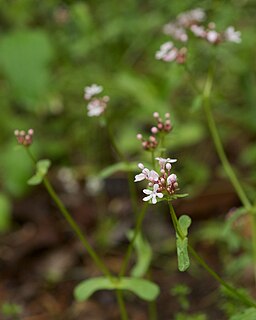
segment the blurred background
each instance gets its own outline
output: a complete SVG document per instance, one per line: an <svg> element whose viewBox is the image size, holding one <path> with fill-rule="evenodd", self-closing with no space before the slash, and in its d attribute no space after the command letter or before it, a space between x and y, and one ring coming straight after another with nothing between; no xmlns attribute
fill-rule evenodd
<svg viewBox="0 0 256 320"><path fill-rule="evenodd" d="M214 56L216 61L212 104L216 120L228 154L252 199L255 194L256 180L256 123L255 92L256 47L255 26L256 4L254 0L210 1L190 1L143 0L74 1L0 0L0 97L1 105L0 128L0 269L1 273L0 302L25 319L63 319L63 310L68 310L66 319L118 319L113 298L102 294L80 307L72 305L72 289L76 280L80 279L85 263L87 276L96 272L87 258L84 262L81 249L42 187L31 188L26 182L33 174L33 167L23 149L17 148L13 133L15 129L35 129L33 151L39 158L51 158L50 179L76 219L89 234L92 242L106 258L109 265L118 270L123 249L126 243L125 232L134 222L128 195L126 174L120 172L102 181L97 176L100 171L117 161L107 136L97 118L87 118L83 89L94 82L104 87L104 94L110 96L108 115L118 145L131 161L143 162L147 157L136 139L137 132L146 133L152 122L153 111L161 113L170 112L174 129L167 140L168 156L179 159L175 168L181 189L190 195L188 200L177 201L177 212L189 214L196 223L195 241L203 242L202 249L222 272L232 276L250 265L250 257L246 252L250 235L247 221L243 221L238 233L220 234L220 226L229 210L241 205L232 187L226 178L211 141L200 103L182 66L172 63L168 64L155 60L155 53L162 43L170 39L162 33L162 27L181 12L200 7L206 10L207 20L215 22L217 30L221 31L231 25L242 32L242 44L225 43L216 47L193 38L189 43L188 64L198 84L203 86L209 65ZM146 231L158 254L153 263L159 275L155 276L162 285L168 280L169 287L187 279L186 285L194 284L189 275L180 275L176 270L174 245L167 241L171 233L168 216L157 212L166 208L159 206L147 219ZM200 284L193 296L197 304L192 310L205 312L201 319L225 319L224 312L231 306L217 307L216 297L210 296L201 303L206 289ZM162 309L161 319L174 319L180 308L176 298L174 305ZM145 319L144 304L130 304L132 319ZM159 303L160 307L168 304L172 296L168 287ZM110 303L112 308L106 315L99 307ZM231 271L221 268L223 262L229 265ZM207 279L215 292L218 286ZM234 264L233 254L237 255L243 252ZM168 278L165 271L172 269L172 276ZM172 251L173 260L166 259ZM164 259L163 269L158 265ZM212 244L219 240L218 248ZM9 319L8 309L4 316Z"/></svg>

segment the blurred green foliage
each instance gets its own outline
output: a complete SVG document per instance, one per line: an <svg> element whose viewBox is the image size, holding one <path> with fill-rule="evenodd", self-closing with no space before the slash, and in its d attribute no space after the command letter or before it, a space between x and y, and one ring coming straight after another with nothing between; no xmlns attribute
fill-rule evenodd
<svg viewBox="0 0 256 320"><path fill-rule="evenodd" d="M63 1L57 0L43 1L27 0L11 2L0 0L1 27L0 32L0 82L1 114L0 121L1 137L0 171L2 191L13 196L23 195L27 187L25 182L31 173L30 165L20 150L13 151L15 143L12 133L14 129L35 128L35 150L38 155L53 159L53 164L74 166L84 163L87 171L95 172L114 161L108 142L97 119L87 118L82 88L93 83L98 83L105 88L104 94L110 95L109 115L112 126L121 147L133 160L139 159L140 145L136 139L136 133L144 131L150 122L153 111L170 112L175 127L168 142L170 156L180 159L180 179L190 194L195 193L211 179L212 173L207 161L213 152L208 142L209 137L199 106L201 99L195 96L182 66L155 61L154 55L159 46L170 38L162 34L162 26L183 11L198 7L205 8L209 21L214 21L220 31L232 24L243 33L241 45L229 43L214 47L195 39L189 43L188 64L196 76L199 84L203 84L210 61L216 55L216 82L214 86L214 110L225 142L234 145L234 151L229 153L230 158L243 172L249 188L254 189L256 176L254 139L256 134L255 81L255 53L256 49L255 24L256 3L252 0L221 1L217 0L191 1L148 0L144 1L126 0L122 2L114 0L104 1Z"/></svg>

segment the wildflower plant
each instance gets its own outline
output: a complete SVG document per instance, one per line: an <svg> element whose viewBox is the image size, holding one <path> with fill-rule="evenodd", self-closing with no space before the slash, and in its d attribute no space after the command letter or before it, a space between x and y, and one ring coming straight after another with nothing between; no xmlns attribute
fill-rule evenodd
<svg viewBox="0 0 256 320"><path fill-rule="evenodd" d="M184 214L177 216L173 204L176 199L188 196L183 190L182 184L179 180L175 170L180 163L167 153L165 142L166 135L171 134L173 127L171 120L171 116L168 112L162 118L158 112L154 112L153 117L154 123L150 130L149 137L145 139L145 134L138 133L137 137L144 151L151 154L151 163L131 163L120 150L110 127L105 113L110 100L108 96L101 96L104 87L96 84L84 87L84 98L87 104L86 108L88 117L100 117L104 118L105 129L116 155L117 163L100 174L105 177L119 170L127 171L132 205L135 215L134 230L130 230L128 234L129 243L122 262L119 272L113 273L94 249L83 232L57 194L47 176L50 165L50 161L46 159L36 160L31 150L34 132L31 128L28 132L15 130L15 136L18 143L24 147L35 166L35 175L27 182L34 185L43 183L49 194L67 222L99 269L102 275L81 281L75 288L74 292L75 298L79 301L83 301L89 298L96 290L111 290L115 292L117 301L120 310L121 320L129 319L125 304L125 290L132 291L138 298L154 303L160 293L160 287L145 275L149 272L152 256L152 248L143 235L142 230L145 215L149 205L157 206L159 202L165 201L168 205L171 219L175 234L177 251L178 269L183 272L190 268L190 255L217 281L246 306L256 308L256 302L251 298L245 295L221 278L198 254L189 242L188 231L192 221L188 215ZM187 64L187 58L188 50L185 46L191 35L215 45L225 41L240 43L240 32L236 31L232 26L221 32L215 30L215 24L211 23L205 25L206 15L202 9L198 8L179 15L176 20L164 26L164 33L173 38L173 40L182 44L181 48L175 47L172 41L165 42L156 54L156 59L167 62L174 61L183 65ZM255 208L248 199L225 154L209 104L209 100L212 84L212 76L210 72L202 94L204 108L209 126L216 148L224 167L242 202L247 211L254 214ZM129 268L132 251L136 250L138 256L134 268ZM137 201L136 183L143 185L141 201ZM256 233L254 233L255 257L255 271L256 269ZM149 318L154 319L152 314L152 310ZM254 227L256 223L254 215ZM141 269L141 261L144 261Z"/></svg>

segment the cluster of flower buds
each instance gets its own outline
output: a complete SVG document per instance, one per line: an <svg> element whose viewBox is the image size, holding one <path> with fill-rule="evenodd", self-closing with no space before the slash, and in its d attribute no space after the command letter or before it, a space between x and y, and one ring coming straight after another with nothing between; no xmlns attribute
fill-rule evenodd
<svg viewBox="0 0 256 320"><path fill-rule="evenodd" d="M139 163L138 166L142 171L141 173L135 176L134 182L138 182L144 180L148 180L148 189L144 189L143 192L147 196L143 198L143 201L150 201L154 204L158 203L157 202L157 198L161 199L165 195L169 196L174 194L178 190L178 186L177 177L174 173L171 173L172 163L175 163L177 161L176 159L164 158L159 157L155 159L158 160L160 174L154 170L150 170L144 167L143 163Z"/></svg>
<svg viewBox="0 0 256 320"><path fill-rule="evenodd" d="M15 134L18 143L27 147L31 145L33 141L33 137L34 131L33 129L29 129L26 133L24 130L15 130L14 132L14 136Z"/></svg>
<svg viewBox="0 0 256 320"><path fill-rule="evenodd" d="M241 43L241 34L239 31L235 31L234 26L229 26L225 31L221 32L216 31L215 23L211 22L205 27L202 23L206 17L205 13L202 8L197 8L192 10L179 14L175 20L167 24L163 27L163 31L166 35L170 36L174 39L183 43L187 42L189 38L189 33L191 33L195 36L199 38L203 39L212 44L218 44L225 41L237 43ZM159 51L157 51L156 55L156 59L167 61L175 61L181 64L185 62L186 58L186 53L187 51L185 47L179 49L173 46L172 42L166 42L161 46Z"/></svg>
<svg viewBox="0 0 256 320"><path fill-rule="evenodd" d="M158 112L154 112L153 116L157 121L157 125L152 127L151 128L151 134L147 140L143 138L142 134L137 134L137 139L141 141L142 145L142 147L146 150L152 150L156 149L158 145L157 134L160 133L168 133L172 130L172 126L170 120L170 114L168 113L165 114L165 120L163 121Z"/></svg>
<svg viewBox="0 0 256 320"><path fill-rule="evenodd" d="M87 109L88 113L87 111L88 116L92 117L95 116L100 116L105 110L109 101L109 96L104 96L99 98L94 97L103 91L103 87L95 84L90 85L92 86L88 86L84 88L84 99L88 101Z"/></svg>

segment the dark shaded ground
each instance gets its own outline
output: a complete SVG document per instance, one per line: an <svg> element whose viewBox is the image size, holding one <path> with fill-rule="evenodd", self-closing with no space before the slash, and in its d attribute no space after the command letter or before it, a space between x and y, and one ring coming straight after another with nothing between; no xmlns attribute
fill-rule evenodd
<svg viewBox="0 0 256 320"><path fill-rule="evenodd" d="M79 281L99 274L91 259L84 253L84 249L76 239L43 188L38 188L32 195L25 199L16 202L14 209L14 230L0 238L0 301L15 303L21 306L23 311L17 319L28 320L87 320L111 320L120 319L118 308L115 299L115 295L111 292L97 292L89 301L81 303L74 302L72 290ZM226 319L219 306L218 284L204 271L193 262L189 272L181 273L177 270L176 254L174 250L174 243L170 239L170 250L165 251L158 247L158 242L162 243L170 237L174 238L167 210L165 215L153 212L148 213L145 221L144 228L156 252L152 265L152 279L161 286L161 294L156 303L160 320L174 319L174 315L181 310L177 299L171 295L170 289L179 283L188 285L191 289L189 297L191 305L189 311L190 315L199 312L206 313L209 319ZM193 219L193 226L191 232L196 232L197 220L207 219L226 212L232 207L238 205L237 199L228 183L218 180L210 189L206 190L196 199L177 201L176 206L177 212L190 214ZM114 241L111 247L101 247L101 253L106 263L113 272L118 272L122 262L122 255L126 247L125 229L134 224L129 203L125 196L118 194L120 180L110 182L117 183L117 194L108 194L107 210L112 211L121 222L113 237ZM83 194L70 195L60 189L60 195L71 211L76 220L89 235L92 245L96 246L94 237L98 218L95 210L100 206L93 199L87 197ZM130 319L139 320L149 319L147 313L148 305L129 293L126 298ZM204 243L198 247L199 252L218 273L222 271L217 247ZM222 193L221 197L216 193Z"/></svg>

